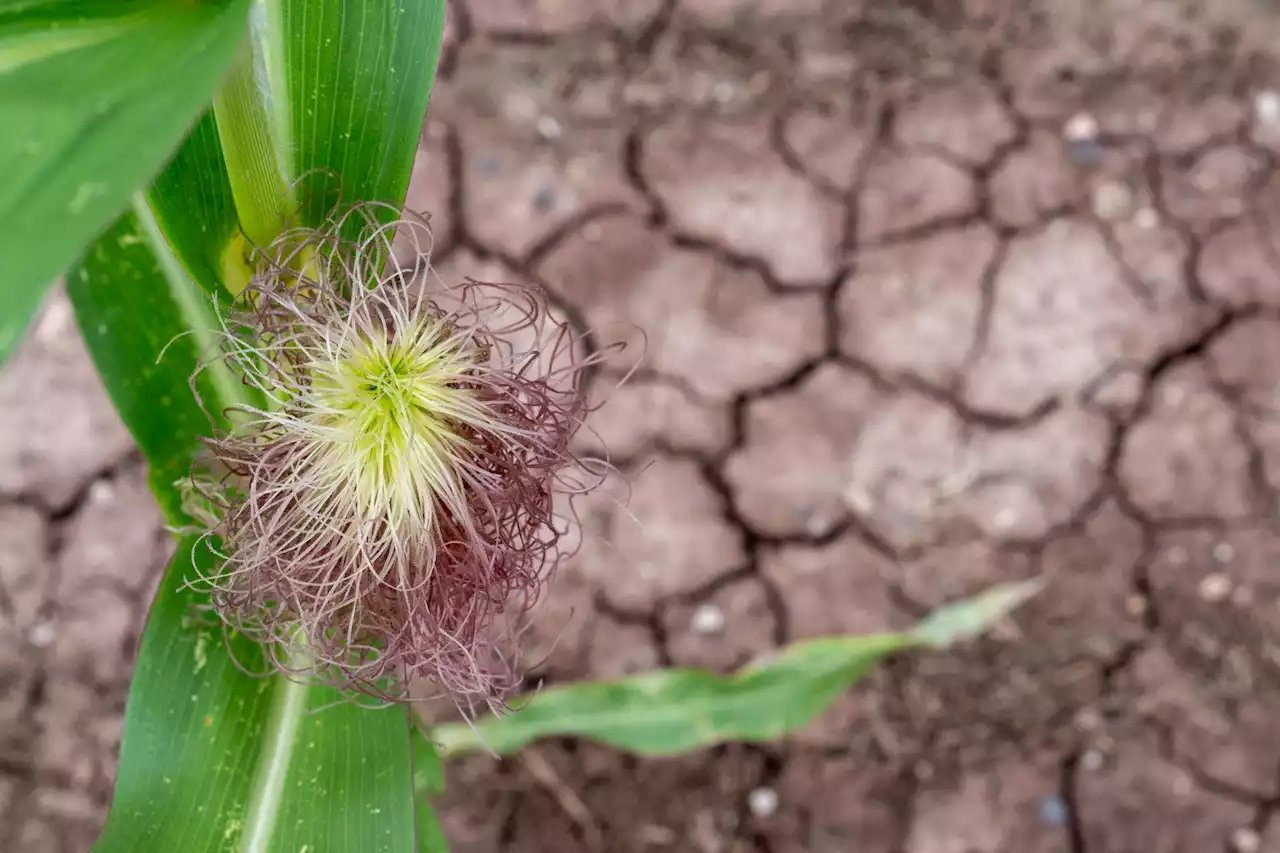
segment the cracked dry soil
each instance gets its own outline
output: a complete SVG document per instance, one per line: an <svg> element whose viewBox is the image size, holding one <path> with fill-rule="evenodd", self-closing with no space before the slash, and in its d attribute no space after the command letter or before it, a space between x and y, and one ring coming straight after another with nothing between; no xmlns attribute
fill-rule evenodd
<svg viewBox="0 0 1280 853"><path fill-rule="evenodd" d="M630 382L614 388L630 364L606 362L592 391L611 400L593 419L629 487L619 478L585 508L582 553L562 570L531 641L543 683L619 675L670 663L730 668L798 637L901 627L931 607L999 581L1043 574L1052 587L986 639L954 652L893 661L805 731L781 744L721 747L679 760L640 760L573 739L544 744L511 761L473 756L453 764L442 816L456 851L770 851L774 853L1183 853L1280 851L1280 396L1280 83L1273 12L1254 0L1196 5L1170 0L828 2L824 0L453 0L440 80L414 175L409 206L431 213L441 274L543 281L567 316L605 341L646 329L646 362ZM135 638L168 549L139 458L96 381L64 299L55 294L0 385L0 850L86 851L106 813Z"/></svg>

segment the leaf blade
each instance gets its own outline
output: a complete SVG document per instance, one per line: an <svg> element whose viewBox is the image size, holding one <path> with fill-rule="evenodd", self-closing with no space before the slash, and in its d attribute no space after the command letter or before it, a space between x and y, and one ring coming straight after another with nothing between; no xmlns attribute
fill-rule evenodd
<svg viewBox="0 0 1280 853"><path fill-rule="evenodd" d="M152 2L25 4L0 16L0 124L25 131L0 136L0 225L0 264L6 271L6 282L0 290L0 360L13 349L49 283L73 262L84 246L120 213L137 187L147 182L160 168L206 103L244 30L249 0L194 4Z"/></svg>
<svg viewBox="0 0 1280 853"><path fill-rule="evenodd" d="M189 537L182 542L166 574L144 632L127 708L115 794L108 819L93 853L136 853L168 851L207 853L334 849L331 839L346 838L354 849L376 853L399 853L415 846L412 763L407 756L408 721L403 708L369 710L344 700L331 688L293 684L277 676L252 679L239 666L266 671L261 648L241 635L226 639L231 654L219 654L225 637L215 617L198 609L202 598L182 586L194 558L206 572L211 568L211 552ZM322 772L339 780L324 787L313 782ZM278 799L262 796L269 789Z"/></svg>
<svg viewBox="0 0 1280 853"><path fill-rule="evenodd" d="M694 669L659 670L615 681L571 684L533 695L526 704L509 715L481 720L474 726L452 724L436 727L431 733L435 747L445 756L484 749L507 755L540 738L555 735L583 736L642 755L671 755L729 740L763 741L795 732L817 717L835 698L886 656L918 646L939 648L970 638L1002 618L1041 589L1041 581L1001 584L972 598L943 606L905 633L825 637L794 643L772 658L725 676Z"/></svg>
<svg viewBox="0 0 1280 853"><path fill-rule="evenodd" d="M278 118L280 146L288 158L284 169L289 180L299 180L302 224L317 227L338 202L381 201L398 208L403 203L442 44L445 0L381 0L375 3L353 3L348 0L271 0L268 16L272 42L267 47L269 68L275 68L273 87L279 89L277 103L286 113Z"/></svg>
<svg viewBox="0 0 1280 853"><path fill-rule="evenodd" d="M575 684L540 692L508 716L479 721L474 728L460 724L437 727L432 734L441 753L447 756L471 750L490 749L500 754L511 753L539 738L554 735L580 735L643 755L672 755L726 740L760 741L774 739L811 721L846 687L884 657L912 645L912 638L901 633L864 636L824 638L794 644L766 664L723 676L696 669L660 670L616 681Z"/></svg>

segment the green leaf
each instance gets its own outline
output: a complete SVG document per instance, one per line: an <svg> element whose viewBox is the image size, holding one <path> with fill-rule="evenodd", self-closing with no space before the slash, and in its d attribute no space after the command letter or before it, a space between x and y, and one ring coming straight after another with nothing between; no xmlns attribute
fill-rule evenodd
<svg viewBox="0 0 1280 853"><path fill-rule="evenodd" d="M971 598L940 607L916 625L911 633L915 640L924 645L941 648L975 637L1006 616L1027 600L1042 590L1044 583L1039 578L1028 581L998 585Z"/></svg>
<svg viewBox="0 0 1280 853"><path fill-rule="evenodd" d="M11 4L0 12L0 128L0 222L0 266L6 273L0 289L0 360L10 352L39 304L46 287L127 204L131 194L154 176L209 100L244 30L249 0L219 0L215 2L86 2L44 0Z"/></svg>
<svg viewBox="0 0 1280 853"><path fill-rule="evenodd" d="M280 677L252 678L236 664L261 672L266 668L258 645L236 635L224 644L223 630L196 593L182 588L184 577L194 575L193 556L204 572L212 568L209 548L188 538L181 543L154 603L142 641L129 698L113 805L94 853L200 853L288 851L396 853L415 849L412 763L407 755L408 721L403 707L370 710L342 700L332 688L296 684Z"/></svg>
<svg viewBox="0 0 1280 853"><path fill-rule="evenodd" d="M403 203L440 52L446 0L380 0L371 3L348 0L269 0L265 49L276 114L276 137L287 179L301 181L298 190L303 225L318 226L338 202L382 201L398 207Z"/></svg>
<svg viewBox="0 0 1280 853"><path fill-rule="evenodd" d="M895 652L921 645L941 646L970 637L999 619L1039 589L1038 581L997 587L977 597L941 608L908 633L820 638L793 644L771 659L726 677L695 669L660 670L617 681L576 684L536 693L509 715L485 719L473 727L456 723L438 727L430 733L439 751L447 756L469 751L488 750L507 755L544 736L581 735L643 755L670 755L729 740L761 741L778 738L803 728L879 661Z"/></svg>
<svg viewBox="0 0 1280 853"><path fill-rule="evenodd" d="M441 795L445 789L445 779L443 763L433 743L425 737L415 737L414 750L415 771L414 782L418 806L418 842L417 853L447 853L448 846L443 829L431 803L431 797Z"/></svg>
<svg viewBox="0 0 1280 853"><path fill-rule="evenodd" d="M444 755L487 749L506 755L540 738L557 735L579 735L645 755L671 755L728 740L762 741L778 738L809 723L847 687L887 655L913 644L909 635L885 634L862 637L823 638L794 644L766 664L725 677L697 669L660 670L617 681L576 684L537 693L510 715L482 720L473 728L459 723L438 727L432 734Z"/></svg>
<svg viewBox="0 0 1280 853"><path fill-rule="evenodd" d="M229 300L228 289L225 284L230 264L238 279L243 278L238 262L243 255L243 243L228 174L213 113L209 110L201 118L147 193L147 201L172 250L190 276L209 294L221 293Z"/></svg>
<svg viewBox="0 0 1280 853"><path fill-rule="evenodd" d="M105 231L67 278L68 293L89 351L115 407L148 460L153 489L171 523L183 522L176 483L188 476L200 436L212 434L210 415L218 418L223 408L241 400L246 390L220 363L201 373L196 386L205 409L193 396L189 382L199 362L213 352L217 322L211 299L193 285L170 251L148 206L139 195L132 209Z"/></svg>

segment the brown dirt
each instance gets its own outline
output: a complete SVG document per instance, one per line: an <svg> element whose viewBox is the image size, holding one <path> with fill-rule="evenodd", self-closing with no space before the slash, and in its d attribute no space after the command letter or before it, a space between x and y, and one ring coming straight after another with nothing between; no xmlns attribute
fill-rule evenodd
<svg viewBox="0 0 1280 853"><path fill-rule="evenodd" d="M1215 3L811 0L453 0L445 57L409 204L432 214L435 265L446 275L529 277L545 283L574 322L599 329L598 342L647 332L646 362L593 422L631 486L627 512L615 506L621 482L584 511L584 550L561 572L531 653L545 682L612 676L673 662L730 668L789 640L829 632L893 629L939 603L1003 580L1045 574L1052 587L990 637L958 651L894 661L797 737L769 746L726 746L676 760L640 760L573 739L546 743L515 759L467 758L452 765L443 816L457 851L866 851L870 853L1179 853L1280 851L1280 573L1280 433L1275 416L1280 332L1280 69L1272 56L1280 21L1262 0ZM140 464L94 376L58 295L0 381L0 848L37 852L86 850L106 810L135 636L167 548ZM617 359L595 375L601 397L632 365Z"/></svg>

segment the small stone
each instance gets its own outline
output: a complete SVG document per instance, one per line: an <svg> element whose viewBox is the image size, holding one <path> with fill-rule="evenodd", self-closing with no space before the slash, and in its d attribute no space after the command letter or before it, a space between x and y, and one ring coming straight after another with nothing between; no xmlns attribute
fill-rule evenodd
<svg viewBox="0 0 1280 853"><path fill-rule="evenodd" d="M1216 603L1223 601L1231 594L1232 586L1230 578L1224 574L1215 572L1207 575L1201 580L1198 589L1201 599L1207 602Z"/></svg>
<svg viewBox="0 0 1280 853"><path fill-rule="evenodd" d="M1225 564L1231 561L1234 556L1234 548L1230 543L1223 541L1214 544L1211 554L1214 560L1220 564Z"/></svg>
<svg viewBox="0 0 1280 853"><path fill-rule="evenodd" d="M1190 778L1185 775L1181 774L1172 782L1172 792L1179 797L1187 797L1193 793L1194 787Z"/></svg>
<svg viewBox="0 0 1280 853"><path fill-rule="evenodd" d="M40 649L47 648L52 644L56 637L56 631L52 623L43 621L33 625L28 634L28 639L32 646Z"/></svg>
<svg viewBox="0 0 1280 853"><path fill-rule="evenodd" d="M1066 824L1069 812L1068 806L1061 796L1053 795L1041 800L1039 806L1039 815L1042 822L1056 826Z"/></svg>
<svg viewBox="0 0 1280 853"><path fill-rule="evenodd" d="M549 187L542 187L535 192L532 201L533 206L538 212L543 213L549 212L554 207L555 201L555 191Z"/></svg>
<svg viewBox="0 0 1280 853"><path fill-rule="evenodd" d="M1147 612L1148 606L1146 599L1141 595L1137 594L1133 594L1126 597L1125 608L1127 613L1131 616L1136 618L1143 616Z"/></svg>
<svg viewBox="0 0 1280 853"><path fill-rule="evenodd" d="M1099 129L1097 121L1092 115L1086 112L1080 112L1071 117L1063 127L1063 136L1070 141L1092 140L1097 138Z"/></svg>
<svg viewBox="0 0 1280 853"><path fill-rule="evenodd" d="M597 222L589 222L583 229L583 237L587 242L592 243L598 242L603 235L603 227Z"/></svg>
<svg viewBox="0 0 1280 853"><path fill-rule="evenodd" d="M1076 716L1076 725L1081 731L1088 732L1096 731L1101 726L1102 722L1101 717L1095 709L1089 708L1084 708L1079 711Z"/></svg>
<svg viewBox="0 0 1280 853"><path fill-rule="evenodd" d="M1093 208L1095 215L1102 219L1110 221L1119 220L1128 214L1132 201L1132 195L1128 189L1118 182L1112 181L1105 181L1096 186L1093 193Z"/></svg>
<svg viewBox="0 0 1280 853"><path fill-rule="evenodd" d="M1103 767L1105 760L1104 756L1099 750L1090 749L1083 753L1081 757L1081 764L1084 769L1091 772L1095 772Z"/></svg>
<svg viewBox="0 0 1280 853"><path fill-rule="evenodd" d="M1249 827L1240 827L1233 832L1230 839L1232 848L1237 853L1255 853L1261 848L1261 838L1258 832Z"/></svg>
<svg viewBox="0 0 1280 853"><path fill-rule="evenodd" d="M726 105L732 101L736 95L736 88L733 83L726 81L719 81L712 88L712 98L719 104Z"/></svg>
<svg viewBox="0 0 1280 853"><path fill-rule="evenodd" d="M754 817L763 819L770 817L776 813L779 805L779 796L774 789L767 787L753 789L748 796L748 807Z"/></svg>
<svg viewBox="0 0 1280 853"><path fill-rule="evenodd" d="M1097 141L1090 139L1082 140L1069 140L1066 145L1067 154L1078 167L1093 168L1101 164L1104 152L1102 147Z"/></svg>
<svg viewBox="0 0 1280 853"><path fill-rule="evenodd" d="M1280 122L1280 93L1269 89L1259 92L1255 97L1254 102L1255 114L1258 121L1262 123L1273 124Z"/></svg>
<svg viewBox="0 0 1280 853"><path fill-rule="evenodd" d="M511 120L518 122L534 120L537 113L537 105L533 98L527 94L521 93L515 93L507 96L503 104L505 115Z"/></svg>
<svg viewBox="0 0 1280 853"><path fill-rule="evenodd" d="M1018 522L1018 514L1016 509L1012 507L1004 507L995 513L992 523L996 532L1001 533L1007 532L1015 528Z"/></svg>
<svg viewBox="0 0 1280 853"><path fill-rule="evenodd" d="M1134 216L1134 222L1136 226L1144 230L1151 230L1157 227L1159 223L1159 216L1156 210L1151 207L1147 206L1138 210Z"/></svg>
<svg viewBox="0 0 1280 853"><path fill-rule="evenodd" d="M89 489L88 494L89 501L93 503L100 504L107 503L114 497L115 491L114 485L108 480L103 477L92 482Z"/></svg>
<svg viewBox="0 0 1280 853"><path fill-rule="evenodd" d="M559 139L563 134L563 128L560 122L555 118L549 115L540 115L536 122L536 129L539 135L544 139L549 141Z"/></svg>
<svg viewBox="0 0 1280 853"><path fill-rule="evenodd" d="M724 611L719 607L710 603L699 606L692 617L691 626L696 633L704 635L718 634L723 629L726 621Z"/></svg>
<svg viewBox="0 0 1280 853"><path fill-rule="evenodd" d="M645 824L640 827L638 832L639 840L643 843L653 846L665 847L674 844L678 839L676 833L668 827L656 824Z"/></svg>

